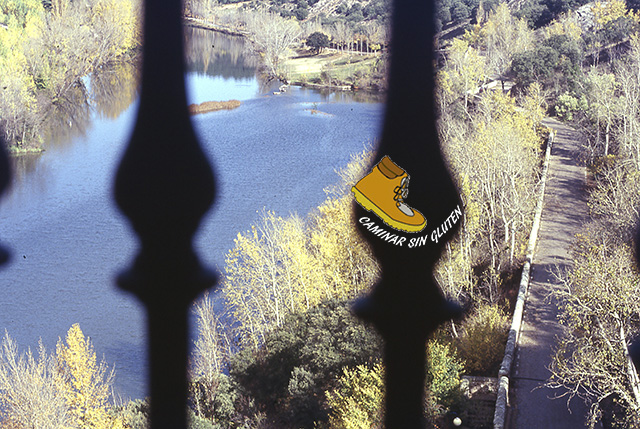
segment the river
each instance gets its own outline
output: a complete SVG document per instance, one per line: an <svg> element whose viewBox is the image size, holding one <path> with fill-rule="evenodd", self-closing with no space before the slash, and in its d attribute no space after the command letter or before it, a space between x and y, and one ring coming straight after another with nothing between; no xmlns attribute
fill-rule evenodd
<svg viewBox="0 0 640 429"><path fill-rule="evenodd" d="M125 147L137 108L134 68L124 70L104 72L87 82L92 94L86 106L59 119L59 127L46 144L46 152L13 159L14 180L11 188L0 201L0 241L12 249L12 261L0 271L1 298L0 327L14 338L22 350L36 347L39 337L51 352L59 337L63 337L71 325L77 322L92 341L98 354L116 368L115 391L124 398L143 398L146 394L145 312L133 296L120 292L114 284L114 274L129 265L136 251L136 240L112 200L112 176ZM344 94L294 88L275 96L273 85L262 84L256 75L256 60L244 51L244 40L196 29L187 29L187 86L191 102L238 99L243 103L237 110L215 112L193 117L195 129L218 177L217 201L204 220L196 241L201 258L209 265L222 271L224 258L238 232L247 231L264 208L283 216L295 212L304 215L324 200L324 188L338 181L334 170L347 164L351 155L361 151L377 137L383 106L375 101L357 101ZM311 114L311 107L324 113Z"/></svg>

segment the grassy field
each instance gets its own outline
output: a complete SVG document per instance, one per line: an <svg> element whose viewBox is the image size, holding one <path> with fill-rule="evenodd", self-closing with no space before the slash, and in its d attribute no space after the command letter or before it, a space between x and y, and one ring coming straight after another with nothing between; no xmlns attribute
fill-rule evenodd
<svg viewBox="0 0 640 429"><path fill-rule="evenodd" d="M290 82L294 84L314 84L357 87L367 86L374 79L381 57L377 54L360 54L352 52L341 52L334 50L326 50L316 56L311 50L299 50L294 57L287 59L281 67Z"/></svg>

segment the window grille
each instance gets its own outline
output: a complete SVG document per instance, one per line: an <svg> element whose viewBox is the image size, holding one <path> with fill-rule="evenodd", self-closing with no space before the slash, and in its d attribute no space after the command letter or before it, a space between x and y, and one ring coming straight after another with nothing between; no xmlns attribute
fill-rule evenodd
<svg viewBox="0 0 640 429"><path fill-rule="evenodd" d="M196 139L188 114L184 83L182 5L180 0L145 1L143 66L139 112L131 140L116 174L114 198L137 234L141 249L130 269L118 276L117 284L138 296L147 309L150 364L151 427L156 428L186 428L188 310L191 302L201 292L215 283L215 275L201 263L192 246L192 240L202 218L214 201L215 187L214 174ZM412 174L412 205L419 207L432 226L442 225L460 201L439 149L433 94L434 84L433 62L434 2L421 0L394 0L393 9L390 76L385 118L378 154L387 155ZM435 245L412 249L398 247L380 240L370 242L382 269L381 279L370 295L355 304L356 314L377 326L385 341L386 391L386 428L420 428L426 426L423 411L426 339L439 323L456 315L460 311L443 298L432 275L433 267L446 241L456 231L453 227ZM0 193L9 183L9 166L6 153L0 149ZM0 250L0 262L7 260L7 253ZM363 209L356 206L356 218L364 214Z"/></svg>

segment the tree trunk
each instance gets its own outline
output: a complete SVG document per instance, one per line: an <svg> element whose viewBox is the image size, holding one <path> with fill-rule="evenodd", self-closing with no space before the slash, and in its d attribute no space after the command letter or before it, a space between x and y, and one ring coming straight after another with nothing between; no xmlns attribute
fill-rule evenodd
<svg viewBox="0 0 640 429"><path fill-rule="evenodd" d="M596 123L596 143L595 147L597 148L599 146L600 140L600 118L598 115Z"/></svg>
<svg viewBox="0 0 640 429"><path fill-rule="evenodd" d="M626 360L627 366L627 374L632 390L635 401L636 402L634 408L636 409L640 408L640 380L638 376L637 371L633 363L627 347L625 331L621 321L619 321L620 327L620 343L623 348Z"/></svg>
<svg viewBox="0 0 640 429"><path fill-rule="evenodd" d="M514 264L513 263L515 248L515 233L514 228L512 228L511 235L511 240L510 259L510 265Z"/></svg>
<svg viewBox="0 0 640 429"><path fill-rule="evenodd" d="M610 121L607 121L605 135L605 151L604 155L607 156L608 154L609 147L610 131Z"/></svg>

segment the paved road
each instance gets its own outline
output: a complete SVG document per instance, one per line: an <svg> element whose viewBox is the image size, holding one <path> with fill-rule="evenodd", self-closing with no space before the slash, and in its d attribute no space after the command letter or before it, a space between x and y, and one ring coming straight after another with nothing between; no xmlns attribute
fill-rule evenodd
<svg viewBox="0 0 640 429"><path fill-rule="evenodd" d="M556 137L552 149L540 229L532 266L532 278L526 303L523 324L512 375L511 406L508 427L520 429L545 429L564 428L573 429L585 427L584 419L587 409L583 402L577 397L571 401L569 412L566 399L551 399L560 391L545 388L544 384L550 375L548 368L555 339L561 332L561 327L557 321L557 303L549 301L548 294L559 285L551 273L554 266L565 267L569 264L569 251L574 235L580 231L587 209L585 191L585 169L577 160L576 152L580 149L579 135L576 131L558 122L549 120L545 123L556 130Z"/></svg>

